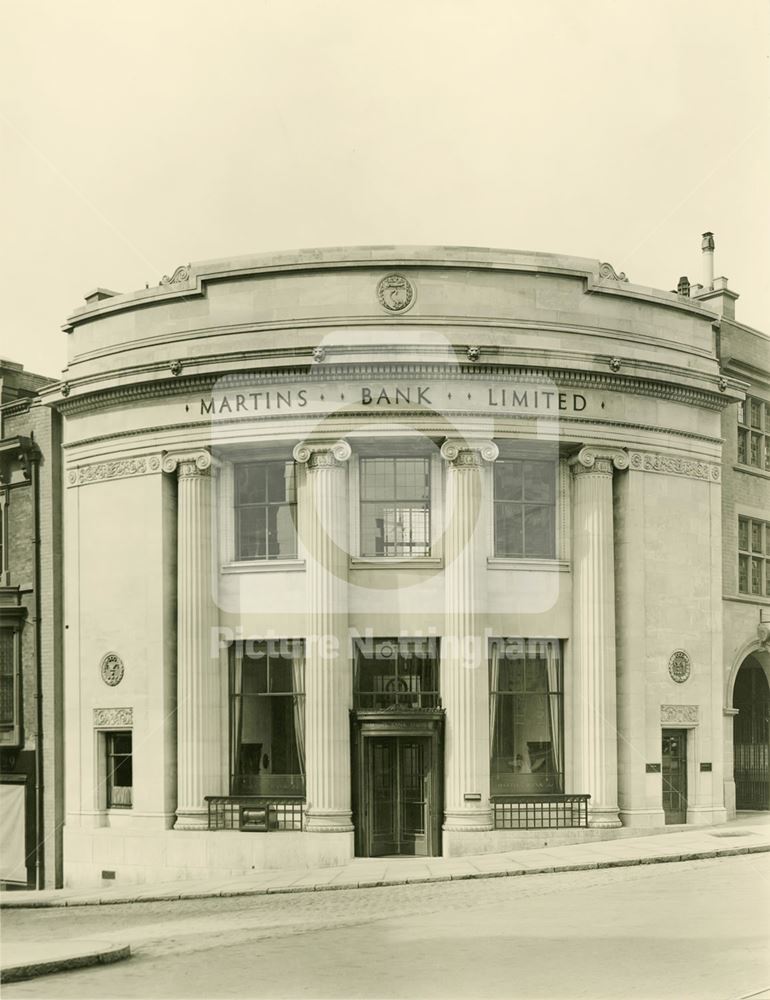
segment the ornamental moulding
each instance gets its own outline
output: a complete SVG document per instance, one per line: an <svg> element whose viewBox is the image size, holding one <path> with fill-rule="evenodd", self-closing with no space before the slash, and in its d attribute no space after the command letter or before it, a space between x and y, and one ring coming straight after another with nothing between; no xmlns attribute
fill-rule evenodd
<svg viewBox="0 0 770 1000"><path fill-rule="evenodd" d="M68 470L67 479L68 486L80 486L112 479L131 477L159 472L161 468L161 461L159 456L128 458L81 466Z"/></svg>
<svg viewBox="0 0 770 1000"><path fill-rule="evenodd" d="M670 724L697 724L699 721L699 705L668 705L662 704L660 707L660 719L661 723Z"/></svg>
<svg viewBox="0 0 770 1000"><path fill-rule="evenodd" d="M93 724L95 728L129 728L133 727L133 707L121 707L119 708L98 708L93 710Z"/></svg>
<svg viewBox="0 0 770 1000"><path fill-rule="evenodd" d="M721 470L719 465L676 456L644 452L630 452L630 466L633 470L681 476L715 482L719 482L721 477Z"/></svg>

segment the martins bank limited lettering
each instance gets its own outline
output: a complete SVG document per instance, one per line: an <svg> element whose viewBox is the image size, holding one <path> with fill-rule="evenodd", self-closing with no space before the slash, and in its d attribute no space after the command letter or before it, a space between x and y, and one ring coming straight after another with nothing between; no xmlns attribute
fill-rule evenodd
<svg viewBox="0 0 770 1000"><path fill-rule="evenodd" d="M582 393L562 390L552 386L481 385L477 383L458 382L434 384L343 384L331 383L300 387L288 386L216 392L199 400L201 416L229 416L297 412L329 412L351 410L475 410L491 412L516 411L540 414L581 413L589 406L589 397Z"/></svg>

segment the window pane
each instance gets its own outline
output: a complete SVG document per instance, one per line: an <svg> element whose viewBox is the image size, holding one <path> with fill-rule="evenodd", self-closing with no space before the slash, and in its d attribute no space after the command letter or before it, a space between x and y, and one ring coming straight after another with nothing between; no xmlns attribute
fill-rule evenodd
<svg viewBox="0 0 770 1000"><path fill-rule="evenodd" d="M758 433L751 433L750 450L750 464L761 468L762 460L762 435Z"/></svg>
<svg viewBox="0 0 770 1000"><path fill-rule="evenodd" d="M745 407L745 403L742 401L737 404L738 410L738 414L737 418L739 424L745 424L745 414L746 412Z"/></svg>
<svg viewBox="0 0 770 1000"><path fill-rule="evenodd" d="M523 496L522 461L498 460L494 465L494 495L496 500L521 500Z"/></svg>
<svg viewBox="0 0 770 1000"><path fill-rule="evenodd" d="M267 554L269 558L291 558L296 556L296 536L295 515L296 507L287 504L279 506L271 506L266 508L267 516Z"/></svg>
<svg viewBox="0 0 770 1000"><path fill-rule="evenodd" d="M739 558L739 591L742 593L749 593L749 588L748 580L749 576L749 557L742 554Z"/></svg>
<svg viewBox="0 0 770 1000"><path fill-rule="evenodd" d="M762 403L758 400L754 399L750 399L750 424L752 428L761 429Z"/></svg>
<svg viewBox="0 0 770 1000"><path fill-rule="evenodd" d="M554 503L555 471L554 464L550 462L534 461L525 461L523 465L524 498L530 502L549 503Z"/></svg>
<svg viewBox="0 0 770 1000"><path fill-rule="evenodd" d="M751 559L751 593L759 595L762 591L762 584L761 580L762 570L762 559Z"/></svg>
<svg viewBox="0 0 770 1000"><path fill-rule="evenodd" d="M263 506L241 508L237 513L238 559L257 559L266 557L267 512L267 508Z"/></svg>
<svg viewBox="0 0 770 1000"><path fill-rule="evenodd" d="M376 500L395 499L395 467L392 459L361 459L360 467L361 471L361 500Z"/></svg>
<svg viewBox="0 0 770 1000"><path fill-rule="evenodd" d="M527 692L548 692L548 683L545 660L539 659L531 659L527 661L526 674Z"/></svg>
<svg viewBox="0 0 770 1000"><path fill-rule="evenodd" d="M738 462L742 464L747 464L748 458L748 441L749 431L739 428L738 433Z"/></svg>
<svg viewBox="0 0 770 1000"><path fill-rule="evenodd" d="M270 691L273 693L291 693L293 689L292 664L290 660L276 656L269 659L269 669Z"/></svg>
<svg viewBox="0 0 770 1000"><path fill-rule="evenodd" d="M762 540L762 522L752 521L751 524L751 531L752 551L760 553L763 551Z"/></svg>
<svg viewBox="0 0 770 1000"><path fill-rule="evenodd" d="M744 518L739 518L739 550L748 551L749 547L749 521Z"/></svg>
<svg viewBox="0 0 770 1000"><path fill-rule="evenodd" d="M765 438L765 469L770 471L770 433ZM770 426L770 419L768 423Z"/></svg>
<svg viewBox="0 0 770 1000"><path fill-rule="evenodd" d="M0 725L6 726L13 726L15 721L15 700L14 696L15 682L14 645L14 631L9 628L1 628L0 633Z"/></svg>
<svg viewBox="0 0 770 1000"><path fill-rule="evenodd" d="M504 557L519 557L524 554L523 543L523 514L521 505L512 503L495 503L495 554Z"/></svg>
<svg viewBox="0 0 770 1000"><path fill-rule="evenodd" d="M294 467L293 462L269 462L265 467L267 486L267 500L271 503L285 502L293 499Z"/></svg>
<svg viewBox="0 0 770 1000"><path fill-rule="evenodd" d="M526 556L537 558L551 558L554 554L554 507L524 505L524 551Z"/></svg>
<svg viewBox="0 0 770 1000"><path fill-rule="evenodd" d="M427 459L417 458L419 459L394 459L396 486L396 498L406 500L428 500L430 488L429 481L429 463Z"/></svg>
<svg viewBox="0 0 770 1000"><path fill-rule="evenodd" d="M240 464L235 467L236 505L248 503L266 502L266 477L264 464Z"/></svg>

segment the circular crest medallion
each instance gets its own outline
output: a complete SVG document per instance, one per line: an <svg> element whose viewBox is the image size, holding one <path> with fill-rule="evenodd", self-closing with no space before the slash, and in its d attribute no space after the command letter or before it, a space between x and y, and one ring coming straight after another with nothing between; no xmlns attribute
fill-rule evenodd
<svg viewBox="0 0 770 1000"><path fill-rule="evenodd" d="M390 274L380 280L377 287L377 295L382 306L390 312L402 312L409 308L414 299L414 289L412 285L402 274Z"/></svg>
<svg viewBox="0 0 770 1000"><path fill-rule="evenodd" d="M689 655L686 651L680 649L675 651L670 655L668 666L670 676L676 683L684 683L690 677L691 671L691 661Z"/></svg>
<svg viewBox="0 0 770 1000"><path fill-rule="evenodd" d="M124 675L124 665L120 656L114 652L108 652L102 657L100 665L101 676L104 683L110 686L115 686L120 683Z"/></svg>

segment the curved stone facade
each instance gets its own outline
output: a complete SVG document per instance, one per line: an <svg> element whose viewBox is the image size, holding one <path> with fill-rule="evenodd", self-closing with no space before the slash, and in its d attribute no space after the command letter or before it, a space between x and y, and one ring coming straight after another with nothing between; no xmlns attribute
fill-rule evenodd
<svg viewBox="0 0 770 1000"><path fill-rule="evenodd" d="M720 373L714 312L676 294L636 286L599 261L497 250L382 247L311 251L188 265L149 290L96 298L67 321L70 351L65 383L50 398L65 417L67 815L65 861L69 883L90 881L107 867L124 880L339 861L357 853L474 853L537 841L531 802L548 804L547 839L593 837L592 830L662 825L661 728L686 734L687 823L723 820L723 682L721 620L721 418L741 389ZM94 712L131 709L131 767L130 805L106 799L116 774L108 735L94 727ZM231 815L240 788L239 834L210 829L211 796ZM126 670L119 686L104 686L98 668L106 651L119 653ZM587 796L587 825L562 830L568 797ZM668 671L675 650L687 650L691 672L681 684ZM302 652L271 660L265 643L292 640ZM510 829L511 806L525 827Z"/></svg>

